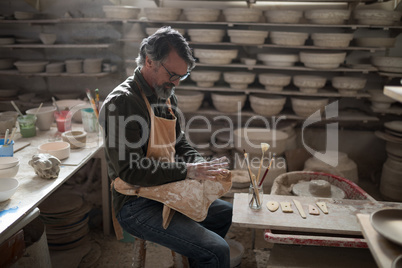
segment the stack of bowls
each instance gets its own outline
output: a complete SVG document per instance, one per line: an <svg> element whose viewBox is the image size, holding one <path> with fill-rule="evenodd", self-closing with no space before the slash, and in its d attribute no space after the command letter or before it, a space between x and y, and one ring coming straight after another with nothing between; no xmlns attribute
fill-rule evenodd
<svg viewBox="0 0 402 268"><path fill-rule="evenodd" d="M225 72L223 73L224 81L230 84L230 88L235 89L245 89L249 86L248 85L254 82L255 78L256 75L254 73L244 72Z"/></svg>
<svg viewBox="0 0 402 268"><path fill-rule="evenodd" d="M66 70L67 73L82 73L83 71L83 60L81 59L68 59L70 60L65 60Z"/></svg>
<svg viewBox="0 0 402 268"><path fill-rule="evenodd" d="M198 8L188 8L184 9L184 14L186 17L188 21L201 22L214 22L218 20L220 13L221 15L221 11L220 9L206 8L202 8L196 7Z"/></svg>
<svg viewBox="0 0 402 268"><path fill-rule="evenodd" d="M159 21L177 21L180 16L182 12L182 9L169 7L146 7L148 8L144 8L144 11L148 20Z"/></svg>
<svg viewBox="0 0 402 268"><path fill-rule="evenodd" d="M237 93L227 93L221 92L223 93L212 93L211 95L214 107L219 111L221 112L228 113L235 113L241 110L244 106L247 97L245 94Z"/></svg>
<svg viewBox="0 0 402 268"><path fill-rule="evenodd" d="M363 89L365 87L367 79L365 78L349 76L337 76L332 78L332 86L337 89L340 94L349 95L356 95L358 91Z"/></svg>
<svg viewBox="0 0 402 268"><path fill-rule="evenodd" d="M257 45L264 44L265 40L268 36L269 32L267 31L244 30L228 30L228 34L232 43L245 44L250 44Z"/></svg>
<svg viewBox="0 0 402 268"><path fill-rule="evenodd" d="M257 22L259 21L261 16L262 16L262 12L260 9L242 8L227 8L223 10L223 13L225 17L227 22Z"/></svg>
<svg viewBox="0 0 402 268"><path fill-rule="evenodd" d="M221 42L225 34L225 30L213 29L188 29L188 35L189 35L192 42L212 43L216 43Z"/></svg>
<svg viewBox="0 0 402 268"><path fill-rule="evenodd" d="M220 77L221 77L221 73L220 71L216 71L210 70L211 71L205 70L195 70L191 72L190 77L192 80L196 82L198 87L213 87L215 82L219 81Z"/></svg>
<svg viewBox="0 0 402 268"><path fill-rule="evenodd" d="M319 89L324 87L327 79L325 77L316 75L295 75L293 78L293 84L298 87L301 92L308 93L316 93Z"/></svg>
<svg viewBox="0 0 402 268"><path fill-rule="evenodd" d="M292 107L293 111L298 115L302 117L307 117L319 110L321 114L323 112L325 107L328 103L330 99L324 98L312 98L292 97L291 99Z"/></svg>
<svg viewBox="0 0 402 268"><path fill-rule="evenodd" d="M283 88L289 85L291 81L291 75L284 74L268 73L264 73L258 75L259 82L263 85L264 85L266 90L273 92L278 92L283 90Z"/></svg>
<svg viewBox="0 0 402 268"><path fill-rule="evenodd" d="M304 16L307 19L312 23L317 24L326 24L333 25L340 24L340 25L344 24L346 20L350 19L351 12L350 10L342 9L314 9L316 10L311 10L305 11Z"/></svg>
<svg viewBox="0 0 402 268"><path fill-rule="evenodd" d="M250 95L249 99L252 110L256 113L263 116L272 116L276 115L280 113L284 106L286 101L286 97L280 96L273 96L265 94L252 94L254 95Z"/></svg>
<svg viewBox="0 0 402 268"><path fill-rule="evenodd" d="M20 164L20 162L18 158L16 157L11 157L0 157L0 179L7 178L12 178L16 176L18 172ZM2 180L0 180L1 182L0 184L2 184Z"/></svg>
<svg viewBox="0 0 402 268"><path fill-rule="evenodd" d="M353 33L312 33L311 35L311 39L312 39L315 46L324 47L328 47L341 48L348 47L350 42L353 38Z"/></svg>
<svg viewBox="0 0 402 268"><path fill-rule="evenodd" d="M296 24L299 23L300 20L303 16L303 11L297 10L268 10L264 12L264 14L268 22L273 23Z"/></svg>
<svg viewBox="0 0 402 268"><path fill-rule="evenodd" d="M200 62L200 63L211 64L229 64L233 61L232 60L236 58L238 54L238 50L236 49L205 49L195 48L194 51L194 56L198 58Z"/></svg>
<svg viewBox="0 0 402 268"><path fill-rule="evenodd" d="M12 197L16 191L19 185L19 183L17 179L13 178L4 178L0 179L0 202L6 201Z"/></svg>
<svg viewBox="0 0 402 268"><path fill-rule="evenodd" d="M101 58L88 58L83 61L83 69L84 73L101 73L102 71L102 63L103 59Z"/></svg>
<svg viewBox="0 0 402 268"><path fill-rule="evenodd" d="M272 31L270 34L270 39L273 44L289 46L300 46L304 45L309 35L308 33L298 32L292 32L276 31Z"/></svg>
<svg viewBox="0 0 402 268"><path fill-rule="evenodd" d="M177 104L180 111L185 113L188 112L194 112L198 110L201 106L204 98L204 93L197 91L192 91L178 90L174 93L177 97L178 102Z"/></svg>

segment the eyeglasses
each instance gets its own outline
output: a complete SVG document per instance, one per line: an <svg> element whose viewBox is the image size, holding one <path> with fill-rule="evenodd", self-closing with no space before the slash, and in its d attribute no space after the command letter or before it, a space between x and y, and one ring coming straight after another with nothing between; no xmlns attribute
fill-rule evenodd
<svg viewBox="0 0 402 268"><path fill-rule="evenodd" d="M185 79L189 76L190 72L185 73L187 74L181 75L175 74L171 74L167 68L162 64L161 64L170 76L169 80L172 82L177 80L179 79L181 81L185 80Z"/></svg>

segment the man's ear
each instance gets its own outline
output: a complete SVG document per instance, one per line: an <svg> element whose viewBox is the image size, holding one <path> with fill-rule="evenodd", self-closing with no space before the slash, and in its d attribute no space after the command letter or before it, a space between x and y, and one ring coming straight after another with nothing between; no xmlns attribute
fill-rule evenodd
<svg viewBox="0 0 402 268"><path fill-rule="evenodd" d="M145 63L146 67L151 68L153 65L153 61L147 56L146 55Z"/></svg>

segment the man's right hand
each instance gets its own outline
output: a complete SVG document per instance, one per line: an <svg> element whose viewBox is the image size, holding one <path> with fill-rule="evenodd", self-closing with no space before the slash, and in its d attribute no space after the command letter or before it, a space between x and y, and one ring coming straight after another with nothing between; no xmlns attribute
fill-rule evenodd
<svg viewBox="0 0 402 268"><path fill-rule="evenodd" d="M187 163L187 174L186 179L193 179L201 181L202 180L215 180L217 176L221 175L225 175L229 173L228 169L229 165L229 161L227 157L221 157L208 162L194 163Z"/></svg>

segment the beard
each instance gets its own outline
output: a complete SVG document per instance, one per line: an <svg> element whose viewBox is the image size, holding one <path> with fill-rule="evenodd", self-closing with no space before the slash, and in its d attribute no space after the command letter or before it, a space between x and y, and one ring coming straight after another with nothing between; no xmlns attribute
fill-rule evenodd
<svg viewBox="0 0 402 268"><path fill-rule="evenodd" d="M174 84L169 82L165 83L161 84L163 85L154 85L154 88L158 98L163 99L165 100L169 98L174 94L175 88Z"/></svg>

